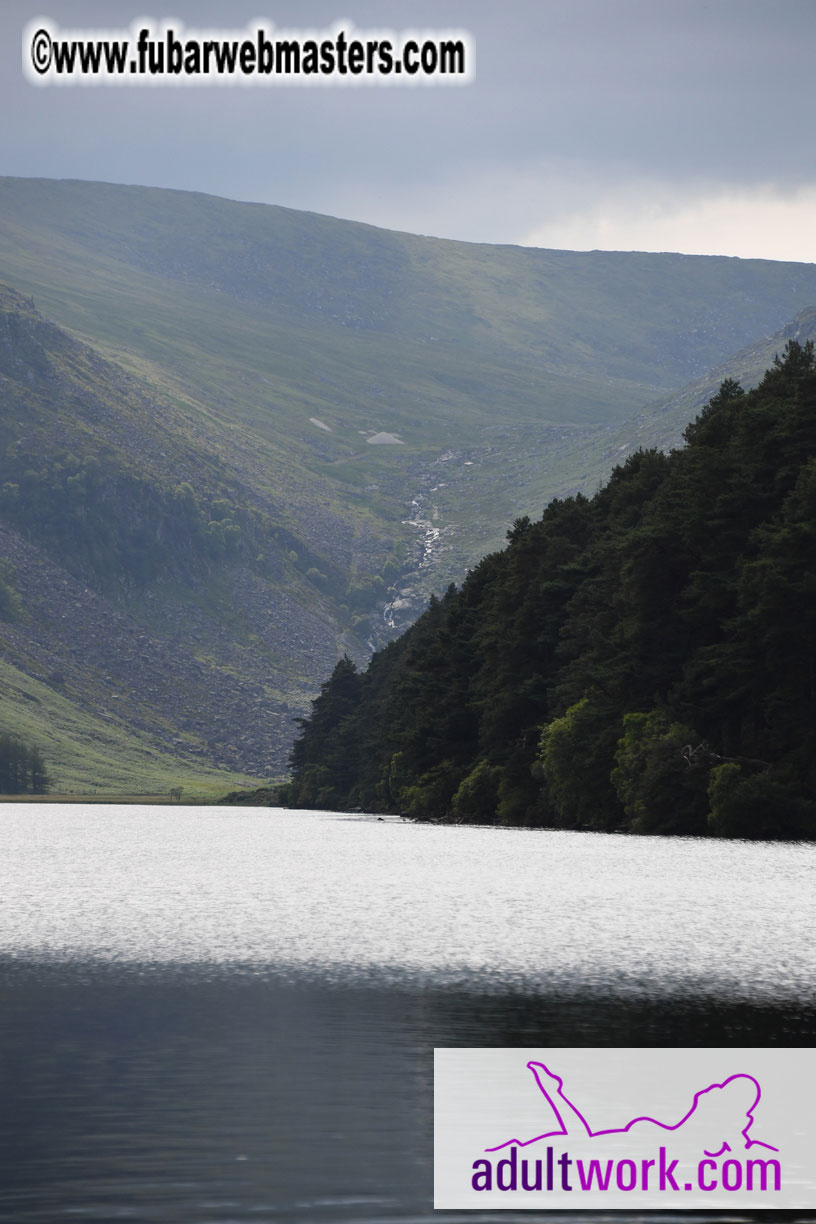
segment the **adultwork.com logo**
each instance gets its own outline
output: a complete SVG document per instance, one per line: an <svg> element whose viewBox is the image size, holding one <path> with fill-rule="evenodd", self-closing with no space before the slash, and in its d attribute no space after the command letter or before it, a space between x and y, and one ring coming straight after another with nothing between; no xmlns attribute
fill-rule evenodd
<svg viewBox="0 0 816 1224"><path fill-rule="evenodd" d="M514 1138L486 1150L490 1153L509 1152L504 1158L474 1160L471 1184L475 1191L553 1192L557 1188L565 1193L618 1190L625 1193L655 1190L661 1193L748 1189L781 1191L782 1174L780 1158L745 1154L752 1149L778 1153L779 1148L751 1136L762 1091L756 1077L740 1072L696 1092L689 1110L674 1124L646 1116L635 1117L620 1127L595 1130L565 1090L562 1078L539 1061L526 1063L557 1122L557 1127L526 1141ZM603 1155L612 1138L630 1140L632 1156ZM683 1156L673 1153L691 1147L701 1155L683 1174ZM599 1155L572 1155L567 1143L583 1151L589 1145ZM656 1153L650 1158L641 1154L645 1146Z"/></svg>
<svg viewBox="0 0 816 1224"><path fill-rule="evenodd" d="M806 1050L701 1051L696 1049L552 1050L527 1058L528 1050L435 1050L435 1207L440 1208L625 1208L816 1207L812 1123L804 1085L814 1086L814 1051Z"/></svg>

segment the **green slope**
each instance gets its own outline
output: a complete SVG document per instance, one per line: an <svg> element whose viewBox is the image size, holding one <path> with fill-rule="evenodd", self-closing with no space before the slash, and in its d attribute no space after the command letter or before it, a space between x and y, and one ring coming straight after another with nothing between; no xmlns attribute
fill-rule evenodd
<svg viewBox="0 0 816 1224"><path fill-rule="evenodd" d="M248 776L191 764L156 749L149 739L130 732L108 719L87 714L48 685L0 660L0 728L12 728L29 743L40 747L47 762L51 790L58 794L88 794L95 790L112 794L166 794L172 789L182 786L188 798L219 795L231 785L251 783L252 779Z"/></svg>
<svg viewBox="0 0 816 1224"><path fill-rule="evenodd" d="M508 505L508 518L521 513L537 514L551 497L568 495L580 491L591 496L607 478L613 467L637 449L656 448L665 451L681 446L685 429L717 392L726 379L737 380L745 390L756 388L777 354L781 354L791 339L803 344L816 339L816 307L800 311L792 321L771 335L762 337L731 356L700 379L695 379L676 393L658 400L622 422L575 433L562 439L530 472L527 468L517 483L528 498L526 502L517 497ZM486 540L486 552L501 545L502 537L495 531Z"/></svg>
<svg viewBox="0 0 816 1224"><path fill-rule="evenodd" d="M816 271L812 266L673 255L559 252L485 246L422 238L269 206L244 204L189 193L88 183L0 179L0 267L2 278L36 296L38 306L58 322L134 361L148 362L198 391L209 411L257 429L271 442L283 438L312 460L307 408L338 414L338 456L359 447L356 428L406 428L408 445L451 444L451 426L471 431L496 418L566 421L608 420L698 376L757 335L777 327L816 297Z"/></svg>

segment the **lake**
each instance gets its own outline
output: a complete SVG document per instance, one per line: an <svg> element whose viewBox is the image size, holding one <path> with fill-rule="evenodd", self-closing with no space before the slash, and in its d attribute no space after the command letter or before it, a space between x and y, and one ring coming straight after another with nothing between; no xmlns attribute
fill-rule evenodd
<svg viewBox="0 0 816 1224"><path fill-rule="evenodd" d="M117 1220L188 1224L229 1224L234 1221L431 1221L432 1213L432 1053L434 1046L810 1046L816 1033L815 846L416 825L398 818L264 809L4 804L0 912L3 1169L0 1220L21 1224ZM503 1224L536 1216L501 1212Z"/></svg>

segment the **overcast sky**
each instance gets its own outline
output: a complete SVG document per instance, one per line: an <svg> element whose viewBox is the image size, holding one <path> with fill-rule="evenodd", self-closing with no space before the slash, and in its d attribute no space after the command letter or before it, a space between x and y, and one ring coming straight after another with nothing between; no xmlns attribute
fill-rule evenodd
<svg viewBox="0 0 816 1224"><path fill-rule="evenodd" d="M0 0L0 174L76 178L171 187L306 209L418 233L476 241L578 249L665 250L816 262L816 0L410 0L170 0L157 4L150 0ZM279 28L327 28L343 18L359 29L462 28L472 35L477 66L472 84L454 87L35 87L23 77L22 27L41 15L65 29L128 27L136 18L177 19L188 28L232 28L262 16Z"/></svg>

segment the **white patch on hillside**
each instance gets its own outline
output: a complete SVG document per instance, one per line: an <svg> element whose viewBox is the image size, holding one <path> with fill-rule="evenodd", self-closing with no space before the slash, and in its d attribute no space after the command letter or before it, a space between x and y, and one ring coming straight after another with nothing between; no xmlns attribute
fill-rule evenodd
<svg viewBox="0 0 816 1224"><path fill-rule="evenodd" d="M395 434L384 432L380 432L374 434L366 439L367 444L380 445L403 444L403 441Z"/></svg>
<svg viewBox="0 0 816 1224"><path fill-rule="evenodd" d="M327 425L317 418L311 417L313 418L309 418L309 422L315 426L325 431L330 432L334 431Z"/></svg>

